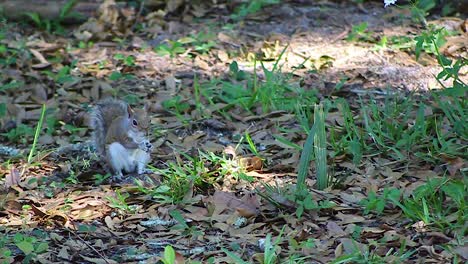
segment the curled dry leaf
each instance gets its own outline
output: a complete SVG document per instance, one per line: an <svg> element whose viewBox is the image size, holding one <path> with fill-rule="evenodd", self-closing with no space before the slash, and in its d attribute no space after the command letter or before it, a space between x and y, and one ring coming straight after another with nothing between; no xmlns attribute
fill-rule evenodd
<svg viewBox="0 0 468 264"><path fill-rule="evenodd" d="M240 216L249 217L256 216L260 213L259 208L259 203L255 194L247 194L241 199L238 198L232 193L221 191L216 191L214 195L205 199L205 202L214 206L214 210L213 214L219 214L236 211Z"/></svg>
<svg viewBox="0 0 468 264"><path fill-rule="evenodd" d="M37 60L39 60L40 63L39 64L35 64L31 66L34 69L42 69L46 68L51 65L51 63L47 61L43 55L38 51L34 49L30 49L30 51Z"/></svg>

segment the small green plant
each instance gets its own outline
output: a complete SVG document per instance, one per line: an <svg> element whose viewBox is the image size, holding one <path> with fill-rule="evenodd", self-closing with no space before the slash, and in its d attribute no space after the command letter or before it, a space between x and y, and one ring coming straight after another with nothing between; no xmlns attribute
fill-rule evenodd
<svg viewBox="0 0 468 264"><path fill-rule="evenodd" d="M94 177L95 185L99 186L100 185L105 181L111 177L111 175L112 174L108 173L104 175L99 174L95 174Z"/></svg>
<svg viewBox="0 0 468 264"><path fill-rule="evenodd" d="M72 12L73 8L77 2L77 0L68 0L61 9L59 16L55 19L51 19L42 17L37 13L25 13L29 18L35 25L37 27L43 30L45 30L49 33L54 33L62 35L66 32L62 25L65 18L72 16L77 16L77 14Z"/></svg>
<svg viewBox="0 0 468 264"><path fill-rule="evenodd" d="M406 243L403 243L398 251L394 252L392 247L383 257L375 251L377 250L372 250L369 246L365 245L361 245L361 247L357 244L355 240L351 240L348 247L352 247L353 253L345 254L335 259L335 260L329 263L334 264L342 264L346 263L361 264L369 264L392 263L403 263L407 262L410 257L415 253L415 250L405 251ZM379 246L377 244L373 246Z"/></svg>
<svg viewBox="0 0 468 264"><path fill-rule="evenodd" d="M162 175L164 179L163 183L157 188L152 190L148 190L144 188L140 188L140 190L151 195L155 201L163 203L178 203L182 202L185 195L189 190L191 186L191 182L196 176L198 172L196 168L192 163L185 164L181 165L174 163L170 163L167 169L162 169L152 168L156 174Z"/></svg>
<svg viewBox="0 0 468 264"><path fill-rule="evenodd" d="M135 57L132 55L126 56L122 54L119 53L114 55L114 59L118 61L118 62L122 62L125 65L131 67L135 66Z"/></svg>
<svg viewBox="0 0 468 264"><path fill-rule="evenodd" d="M265 238L265 239L262 240L263 244L264 245L260 246L264 248L263 257L262 263L267 264L271 264L278 263L279 261L279 256L281 249L282 248L278 245L281 243L282 237L285 227L283 227L275 241L273 243L271 233L268 233ZM222 247L222 251L229 257L235 261L235 263L242 263L240 264L247 263L244 260L230 251Z"/></svg>
<svg viewBox="0 0 468 264"><path fill-rule="evenodd" d="M188 45L193 47L195 51L201 54L204 54L209 52L216 44L215 39L216 41L216 36L213 32L201 31L195 34L191 34L189 37L185 37L178 40L178 42L182 43L182 44L187 46Z"/></svg>
<svg viewBox="0 0 468 264"><path fill-rule="evenodd" d="M307 190L301 190L300 192L297 186L289 186L289 185L281 187L279 186L272 186L268 184L263 184L265 191L256 190L258 194L278 208L282 208L283 205L279 203L271 197L282 197L289 203L296 205L296 216L300 219L305 211L327 209L335 207L336 205L334 202L327 200L320 201L318 202L314 200L312 194Z"/></svg>
<svg viewBox="0 0 468 264"><path fill-rule="evenodd" d="M109 196L105 198L110 202L109 206L113 208L118 209L121 214L128 213L133 214L131 213L135 213L136 209L136 207L128 204L125 200L131 196L127 193L121 193L121 191L116 191L116 197L113 197Z"/></svg>
<svg viewBox="0 0 468 264"><path fill-rule="evenodd" d="M162 106L168 111L173 113L181 120L185 120L184 114L190 107L189 103L188 103L180 96L178 95L162 102Z"/></svg>
<svg viewBox="0 0 468 264"><path fill-rule="evenodd" d="M415 1L410 1L410 5L411 5L410 9L412 16L411 16L414 21L422 23L423 25L427 25L426 17L428 14L428 12L436 6L436 0L413 0Z"/></svg>
<svg viewBox="0 0 468 264"><path fill-rule="evenodd" d="M167 245L164 250L164 253L163 258L159 259L165 264L174 264L176 260L176 255L174 250L172 246L171 245Z"/></svg>
<svg viewBox="0 0 468 264"><path fill-rule="evenodd" d="M268 233L265 239L264 246L264 258L263 263L268 264L272 264L277 262L278 254L277 250L281 248L278 247L279 242L281 241L281 237L284 230L284 226L280 233L275 242L276 243L272 243L271 233Z"/></svg>
<svg viewBox="0 0 468 264"><path fill-rule="evenodd" d="M96 232L97 228L97 227L93 225L79 224L78 227L78 232L85 233L92 233Z"/></svg>
<svg viewBox="0 0 468 264"><path fill-rule="evenodd" d="M81 139L80 133L87 129L84 127L76 127L75 125L71 124L64 124L62 128L62 129L68 133L69 137L69 141L72 142L80 141Z"/></svg>
<svg viewBox="0 0 468 264"><path fill-rule="evenodd" d="M247 3L242 4L237 8L236 12L231 15L231 19L238 21L243 19L247 16L251 14L253 14L259 11L265 6L270 5L277 4L281 1L277 0L252 0L254 1L250 1Z"/></svg>
<svg viewBox="0 0 468 264"><path fill-rule="evenodd" d="M57 83L62 84L73 82L77 81L77 77L74 77L71 73L71 69L73 69L76 65L77 61L75 60L69 65L61 67L57 73L47 70L42 72Z"/></svg>
<svg viewBox="0 0 468 264"><path fill-rule="evenodd" d="M56 115L56 109L52 109L50 108L46 110L45 119L45 125L46 123L45 132L46 134L51 135L55 134L57 131L57 127L60 123Z"/></svg>
<svg viewBox="0 0 468 264"><path fill-rule="evenodd" d="M138 188L138 191L142 192L142 193L150 195L154 201L163 204L172 204L176 202L178 202L173 200L173 192L171 192L171 188L167 185L165 184L161 184L156 188L146 188L143 183L139 180L136 180L135 182Z"/></svg>
<svg viewBox="0 0 468 264"><path fill-rule="evenodd" d="M74 184L78 184L79 181L76 175L77 175L75 171L73 170L72 169L69 173L69 175L66 179L65 177L65 182L67 183ZM70 164L70 162L68 162L66 163Z"/></svg>
<svg viewBox="0 0 468 264"><path fill-rule="evenodd" d="M1 91L14 90L24 86L25 83L20 81L15 80L11 80L11 81L2 85L0 85L0 93ZM1 58L0 60L0 65L1 63Z"/></svg>
<svg viewBox="0 0 468 264"><path fill-rule="evenodd" d="M239 68L238 63L235 61L234 61L230 63L229 68L229 72L230 76L234 78L237 81L245 80L247 76L246 77L246 72L240 69Z"/></svg>
<svg viewBox="0 0 468 264"><path fill-rule="evenodd" d="M12 253L11 249L7 246L9 241L8 237L6 235L1 237L0 238L0 263L13 263L14 259L12 255Z"/></svg>
<svg viewBox="0 0 468 264"><path fill-rule="evenodd" d="M374 42L374 41L371 37L372 33L367 30L368 28L368 24L367 22L363 22L357 25L353 25L351 31L348 35L346 39L346 40L351 41L359 41L370 42Z"/></svg>
<svg viewBox="0 0 468 264"><path fill-rule="evenodd" d="M177 203L186 202L184 198L191 188L204 189L211 187L214 183L219 183L222 179L228 175L236 179L241 179L250 180L244 173L243 169L237 163L237 161L228 159L224 156L219 156L213 153L206 153L199 151L198 155L192 157L184 153L181 153L186 160L183 162L174 163L174 162L168 164L168 168L163 169L155 168L151 168L155 173L162 176L163 182L158 188L152 189L147 189L140 182L136 182L139 187L138 190L153 197L154 200L160 203Z"/></svg>
<svg viewBox="0 0 468 264"><path fill-rule="evenodd" d="M89 41L85 42L86 41L81 41L78 43L78 47L81 49L85 49L92 48L94 46L94 42L93 41Z"/></svg>
<svg viewBox="0 0 468 264"><path fill-rule="evenodd" d="M370 191L367 198L363 199L360 203L364 208L364 214L368 214L372 211L378 214L382 214L384 210L386 205L396 201L399 201L401 193L400 190L393 188L385 188L382 195L381 196L377 196L377 195L374 191Z"/></svg>
<svg viewBox="0 0 468 264"><path fill-rule="evenodd" d="M415 43L414 39L408 36L392 36L388 38L388 45L391 49L398 50L410 50L414 48L415 44Z"/></svg>
<svg viewBox="0 0 468 264"><path fill-rule="evenodd" d="M459 59L454 61L441 54L438 48L445 43L445 40L446 30L443 28L436 29L431 27L429 30L424 32L419 36L415 38L416 42L415 54L417 59L419 58L420 54L423 50L427 53L432 53L436 55L439 64L442 68L441 72L436 76L437 80L445 80L452 79L452 88L466 91L468 85L459 77L459 73L463 66L468 65L468 59L464 58ZM443 83L439 81L442 87L447 88Z"/></svg>
<svg viewBox="0 0 468 264"><path fill-rule="evenodd" d="M468 210L466 204L468 189L467 180L462 181L456 180L452 180L445 178L437 178L435 179L429 179L427 183L417 188L412 195L399 204L395 202L403 211L409 219L422 221L427 225L433 226L444 231L447 228L454 230L462 227L462 231L456 233L458 236L463 237L467 227L463 227L468 219ZM455 214L456 218L449 217Z"/></svg>
<svg viewBox="0 0 468 264"><path fill-rule="evenodd" d="M28 143L30 138L34 135L34 129L24 124L19 124L18 126L5 133L1 133L2 136L6 137L8 141L17 143L26 144Z"/></svg>
<svg viewBox="0 0 468 264"><path fill-rule="evenodd" d="M175 210L173 210L169 212L169 213L173 219L177 221L178 223L179 224L173 226L172 229L181 230L183 230L181 235L187 236L191 236L189 237L195 238L201 235L203 235L203 232L199 230L197 226L195 225L191 226L187 224L187 223L179 211Z"/></svg>
<svg viewBox="0 0 468 264"><path fill-rule="evenodd" d="M182 43L178 41L173 41L169 40L168 39L167 44L161 44L155 48L155 52L160 56L163 56L168 55L172 58L176 57L179 54L185 53L186 49L183 47L183 43Z"/></svg>
<svg viewBox="0 0 468 264"><path fill-rule="evenodd" d="M416 221L422 221L427 225L445 231L446 227L452 230L463 227L464 223L468 220L468 210L466 206L466 202L468 190L467 180L462 181L443 178L437 178L433 179L429 179L426 184L419 186L409 197L401 198L401 191L394 188L385 188L382 195L377 195L373 192L369 193L368 197L362 200L360 204L364 206L365 215L371 211L381 214L384 210L386 205L392 205L400 208L408 219ZM457 234L462 237L465 231L463 230Z"/></svg>
<svg viewBox="0 0 468 264"><path fill-rule="evenodd" d="M122 74L122 73L117 71L113 71L109 76L109 80L113 81L117 81L123 79L127 80L131 80L135 78L135 76L129 73L126 73Z"/></svg>
<svg viewBox="0 0 468 264"><path fill-rule="evenodd" d="M37 230L35 232L36 236L30 236L20 233L16 233L13 238L13 242L18 249L26 256L23 260L23 263L29 263L36 259L38 255L47 252L48 248L48 243L40 241L44 238L44 236L41 231Z"/></svg>

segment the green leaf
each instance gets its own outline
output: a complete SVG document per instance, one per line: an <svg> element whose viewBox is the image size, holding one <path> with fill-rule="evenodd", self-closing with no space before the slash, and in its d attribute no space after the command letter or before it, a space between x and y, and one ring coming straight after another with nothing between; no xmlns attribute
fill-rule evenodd
<svg viewBox="0 0 468 264"><path fill-rule="evenodd" d="M250 262L247 262L242 259L238 256L224 248L222 248L222 251L229 257L235 261L235 263L242 264L247 264Z"/></svg>
<svg viewBox="0 0 468 264"><path fill-rule="evenodd" d="M300 203L296 209L296 214L297 218L301 218L302 215L304 211L304 207L302 203Z"/></svg>
<svg viewBox="0 0 468 264"><path fill-rule="evenodd" d="M4 44L0 45L0 54L3 54L7 52L7 48L6 45L2 45Z"/></svg>
<svg viewBox="0 0 468 264"><path fill-rule="evenodd" d="M418 0L417 2L416 0L417 6L417 8L421 9L427 12L428 11L432 9L436 6L436 4L435 0Z"/></svg>
<svg viewBox="0 0 468 264"><path fill-rule="evenodd" d="M234 74L236 74L239 70L238 63L235 61L233 61L229 66L230 72Z"/></svg>
<svg viewBox="0 0 468 264"><path fill-rule="evenodd" d="M77 0L71 0L67 1L60 11L59 20L64 19L71 11L77 2Z"/></svg>
<svg viewBox="0 0 468 264"><path fill-rule="evenodd" d="M43 242L39 244L36 249L35 252L39 254L42 253L46 252L48 249L48 244L45 242Z"/></svg>
<svg viewBox="0 0 468 264"><path fill-rule="evenodd" d="M189 227L186 222L185 220L179 211L175 210L172 211L171 210L169 214L181 225L185 228L187 228Z"/></svg>
<svg viewBox="0 0 468 264"><path fill-rule="evenodd" d="M358 138L356 137L351 141L349 143L349 150L353 156L353 162L355 165L359 165L360 161L361 163L362 155L362 151L361 144Z"/></svg>
<svg viewBox="0 0 468 264"><path fill-rule="evenodd" d="M172 246L170 245L169 245L165 247L164 252L164 263L167 264L174 264L175 262L176 257L175 252Z"/></svg>
<svg viewBox="0 0 468 264"><path fill-rule="evenodd" d="M28 12L25 14L35 23L37 27L40 27L42 23L41 24L41 19L38 13L34 13Z"/></svg>
<svg viewBox="0 0 468 264"><path fill-rule="evenodd" d="M307 177L312 156L314 148L314 140L316 131L316 127L317 123L314 123L313 127L311 128L309 132L300 157L298 173L297 180L297 187L299 192L305 188L305 181Z"/></svg>
<svg viewBox="0 0 468 264"><path fill-rule="evenodd" d="M416 44L415 49L416 60L418 60L422 50L424 42L424 37L420 36L416 36L418 37L415 37Z"/></svg>
<svg viewBox="0 0 468 264"><path fill-rule="evenodd" d="M462 205L462 203L464 203L466 192L467 194L466 185L459 181L452 181L442 186L442 191L456 202L458 206Z"/></svg>
<svg viewBox="0 0 468 264"><path fill-rule="evenodd" d="M3 116L7 116L6 115L7 110L6 103L0 103L0 118L5 117Z"/></svg>
<svg viewBox="0 0 468 264"><path fill-rule="evenodd" d="M24 240L24 235L20 233L16 233L14 237L13 238L13 242L14 240L15 244L20 242Z"/></svg>
<svg viewBox="0 0 468 264"><path fill-rule="evenodd" d="M22 241L18 243L16 243L16 245L23 253L27 255L33 252L34 251L34 247L33 247L32 243L26 242L27 241Z"/></svg>
<svg viewBox="0 0 468 264"><path fill-rule="evenodd" d="M7 258L11 256L12 254L11 250L7 249L9 248L2 247L1 249L0 247L0 260L2 260L2 257ZM7 263L9 263L8 261Z"/></svg>
<svg viewBox="0 0 468 264"><path fill-rule="evenodd" d="M127 66L134 66L135 64L135 57L130 55L131 56L127 56L124 61Z"/></svg>
<svg viewBox="0 0 468 264"><path fill-rule="evenodd" d="M452 60L451 60L448 58L442 55L440 57L440 61L443 66L450 66L452 64Z"/></svg>
<svg viewBox="0 0 468 264"><path fill-rule="evenodd" d="M109 79L112 81L116 81L122 78L122 74L120 72L114 71L109 75Z"/></svg>

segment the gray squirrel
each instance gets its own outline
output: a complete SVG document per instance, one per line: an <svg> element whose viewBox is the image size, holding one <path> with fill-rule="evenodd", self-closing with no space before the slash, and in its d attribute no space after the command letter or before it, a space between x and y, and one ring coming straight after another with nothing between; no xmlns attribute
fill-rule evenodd
<svg viewBox="0 0 468 264"><path fill-rule="evenodd" d="M97 103L92 111L90 125L93 130L92 141L95 146L98 153L106 162L116 177L122 179L123 172L130 173L135 172L142 174L147 172L146 167L150 160L150 154L153 147L148 138L149 119L146 105L143 109L132 109L129 104L123 101L115 99L106 99Z"/></svg>

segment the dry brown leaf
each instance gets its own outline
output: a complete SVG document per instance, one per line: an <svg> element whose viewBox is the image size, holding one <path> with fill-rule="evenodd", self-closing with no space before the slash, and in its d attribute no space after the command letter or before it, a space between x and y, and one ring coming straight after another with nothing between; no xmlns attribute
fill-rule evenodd
<svg viewBox="0 0 468 264"><path fill-rule="evenodd" d="M463 259L468 260L468 245L463 245L465 246L458 246L454 247L454 251L463 258Z"/></svg>
<svg viewBox="0 0 468 264"><path fill-rule="evenodd" d="M106 216L104 219L104 221L109 229L114 230L115 230L114 226L114 222L113 222L111 217L110 216Z"/></svg>
<svg viewBox="0 0 468 264"><path fill-rule="evenodd" d="M91 263L98 264L117 264L118 262L114 260L106 258L107 259L99 258L93 258L85 256L81 254L79 255L85 260Z"/></svg>
<svg viewBox="0 0 468 264"><path fill-rule="evenodd" d="M240 158L239 161L239 165L244 169L247 171L257 170L261 170L263 167L263 162L261 158L254 156L255 157L250 157Z"/></svg>
<svg viewBox="0 0 468 264"><path fill-rule="evenodd" d="M334 237L341 237L347 235L346 233L336 222L332 221L328 221L327 224L327 228L329 236Z"/></svg>
<svg viewBox="0 0 468 264"><path fill-rule="evenodd" d="M336 217L341 220L341 224L344 225L352 223L359 223L365 221L365 218L361 216L357 215L349 214L344 214L340 212L337 213Z"/></svg>
<svg viewBox="0 0 468 264"><path fill-rule="evenodd" d="M60 257L62 259L67 260L71 260L71 257L68 251L69 251L70 248L67 246L61 246L61 247L58 253L58 257Z"/></svg>
<svg viewBox="0 0 468 264"><path fill-rule="evenodd" d="M237 198L233 193L226 192L220 191L216 191L214 195L205 199L205 202L214 206L213 215L219 215L226 211L232 213L236 211L239 215L247 217L255 216L259 214L258 203L256 195L252 194L248 194L243 197L242 200Z"/></svg>
<svg viewBox="0 0 468 264"><path fill-rule="evenodd" d="M14 166L13 165L8 174L6 174L5 181L5 187L8 189L13 186L19 184L21 179L20 173L16 167Z"/></svg>

